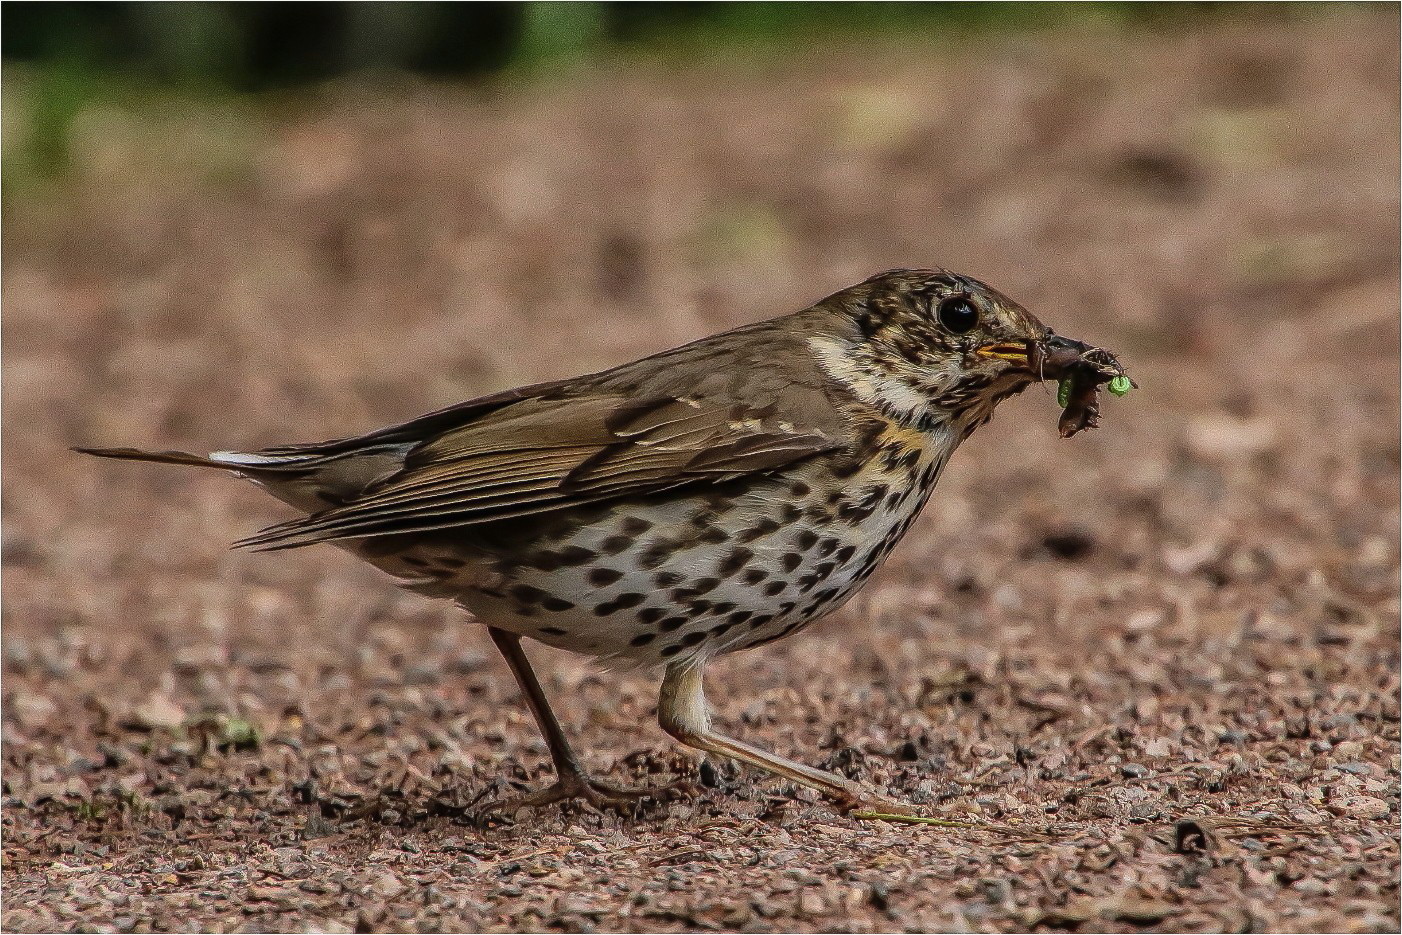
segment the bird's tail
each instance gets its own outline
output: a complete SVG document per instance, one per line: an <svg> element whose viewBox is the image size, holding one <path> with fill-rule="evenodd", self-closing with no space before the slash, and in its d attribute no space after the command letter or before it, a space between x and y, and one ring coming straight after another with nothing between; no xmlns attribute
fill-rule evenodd
<svg viewBox="0 0 1402 935"><path fill-rule="evenodd" d="M335 475L325 475L319 469L327 463L325 457L312 452L290 449L286 451L250 452L217 451L205 456L179 451L153 451L131 448L110 448L76 447L72 450L98 457L219 469L253 481L273 496L309 514L324 509L333 502L337 491L344 489L349 492L359 489L355 482L341 483Z"/></svg>
<svg viewBox="0 0 1402 935"><path fill-rule="evenodd" d="M276 453L272 454L220 451L205 456L179 451L154 451L132 448L102 448L76 446L73 451L105 458L174 464L248 473L303 471L320 460L316 455L303 452Z"/></svg>
<svg viewBox="0 0 1402 935"><path fill-rule="evenodd" d="M191 466L217 468L227 470L240 470L247 466L217 460L213 458L180 451L151 451L132 448L113 448L79 447L74 446L74 451L99 457L117 459L176 464Z"/></svg>

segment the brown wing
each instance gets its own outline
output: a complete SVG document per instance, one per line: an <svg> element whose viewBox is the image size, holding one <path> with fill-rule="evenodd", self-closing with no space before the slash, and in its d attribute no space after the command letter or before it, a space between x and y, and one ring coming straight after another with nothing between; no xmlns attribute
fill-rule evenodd
<svg viewBox="0 0 1402 935"><path fill-rule="evenodd" d="M524 399L426 439L406 455L403 468L345 504L299 519L270 527L235 544L263 550L297 547L323 541L415 532L492 522L618 498L651 494L687 485L713 483L773 470L794 461L840 447L842 439L830 427L804 429L775 417L771 398L763 407L675 396L639 398L598 390L573 397ZM783 392L820 392L788 384Z"/></svg>

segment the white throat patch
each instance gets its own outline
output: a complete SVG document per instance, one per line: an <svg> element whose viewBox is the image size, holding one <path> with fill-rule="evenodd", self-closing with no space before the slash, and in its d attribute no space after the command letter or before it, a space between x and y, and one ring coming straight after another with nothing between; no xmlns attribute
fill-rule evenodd
<svg viewBox="0 0 1402 935"><path fill-rule="evenodd" d="M913 422L919 421L929 408L929 400L916 389L893 375L861 367L851 354L849 344L829 337L815 336L807 339L822 367L831 377L848 386L857 397L869 405L889 412L893 416Z"/></svg>

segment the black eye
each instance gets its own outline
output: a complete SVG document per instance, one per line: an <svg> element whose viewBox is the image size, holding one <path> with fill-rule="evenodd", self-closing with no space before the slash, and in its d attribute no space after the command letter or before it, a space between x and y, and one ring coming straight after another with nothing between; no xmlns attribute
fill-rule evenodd
<svg viewBox="0 0 1402 935"><path fill-rule="evenodd" d="M953 334L965 334L977 327L979 320L979 312L967 298L962 296L947 297L940 302L937 311L939 322Z"/></svg>

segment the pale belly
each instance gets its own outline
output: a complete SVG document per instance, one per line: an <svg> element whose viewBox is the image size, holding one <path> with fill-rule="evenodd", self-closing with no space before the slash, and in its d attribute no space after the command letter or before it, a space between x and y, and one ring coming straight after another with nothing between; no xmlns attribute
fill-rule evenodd
<svg viewBox="0 0 1402 935"><path fill-rule="evenodd" d="M523 547L489 552L455 545L448 535L398 556L413 568L385 568L395 573L419 575L418 590L455 599L483 623L614 664L649 665L709 657L784 637L837 608L861 586L909 528L936 482L941 464L923 453L893 467L879 460L855 475L839 479L817 468L811 478L789 476L711 495L620 504L588 524L535 539Z"/></svg>

